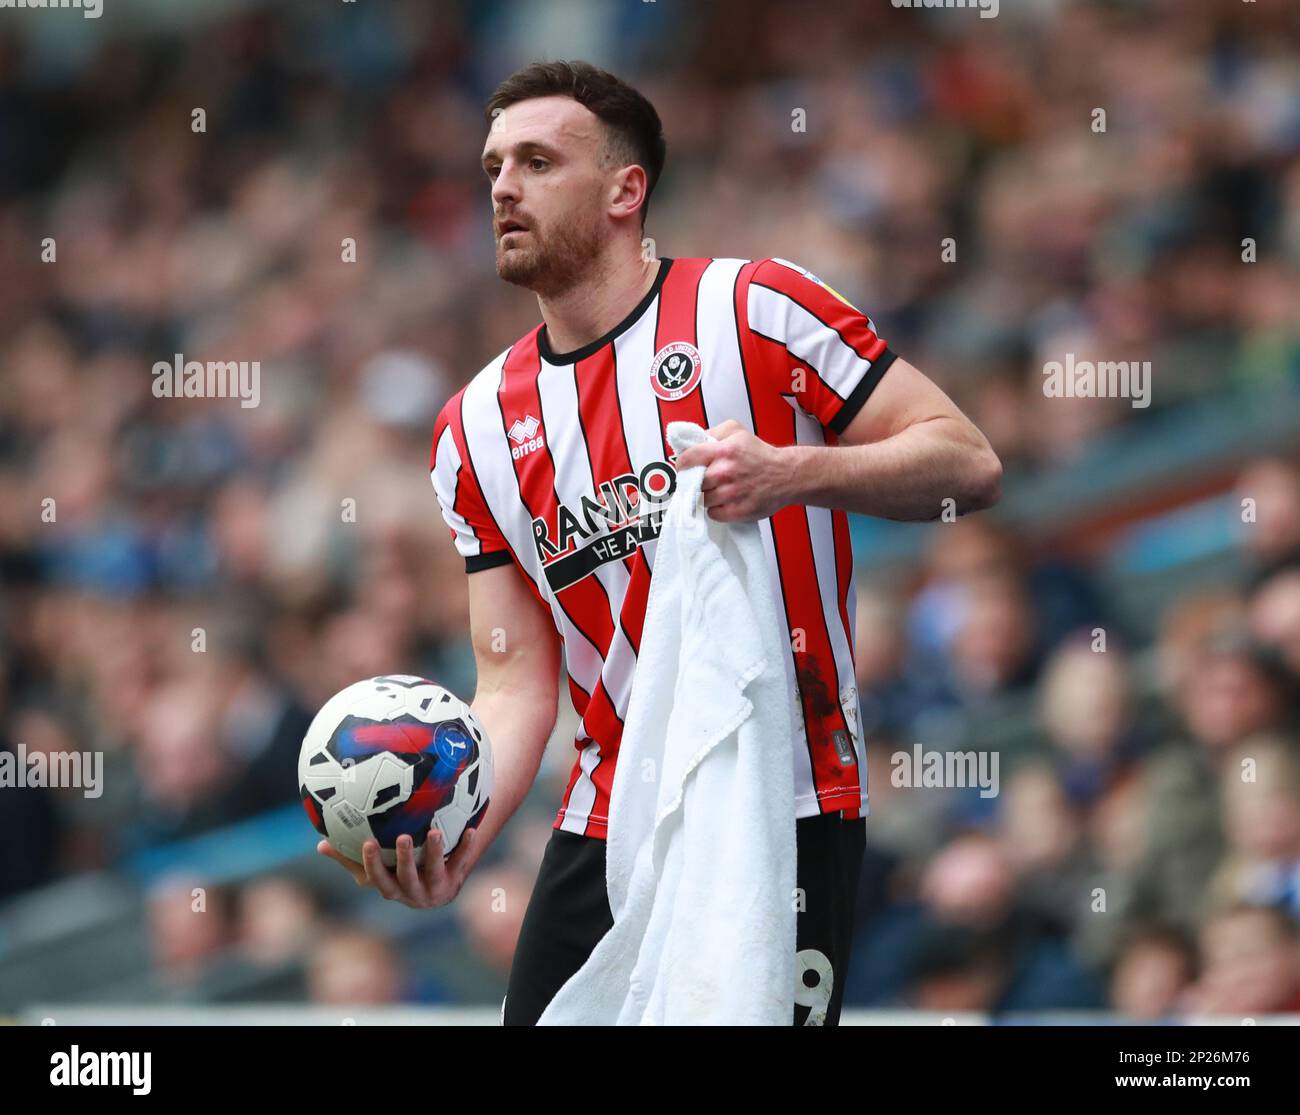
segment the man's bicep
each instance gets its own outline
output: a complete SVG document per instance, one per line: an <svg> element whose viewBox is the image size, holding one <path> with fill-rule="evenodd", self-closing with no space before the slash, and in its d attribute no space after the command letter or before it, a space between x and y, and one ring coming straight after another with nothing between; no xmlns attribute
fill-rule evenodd
<svg viewBox="0 0 1300 1115"><path fill-rule="evenodd" d="M841 440L850 444L866 444L884 440L919 422L942 417L965 419L958 407L941 388L906 360L897 357L862 406L841 432Z"/></svg>
<svg viewBox="0 0 1300 1115"><path fill-rule="evenodd" d="M468 576L471 637L477 666L479 692L502 690L520 694L551 695L556 693L561 642L550 613L543 607L517 567L512 564L482 569Z"/></svg>
<svg viewBox="0 0 1300 1115"><path fill-rule="evenodd" d="M749 325L754 334L770 343L760 347L763 380L785 397L793 399L801 409L840 436L892 372L896 358L870 318L811 273L787 261L774 259L763 262L756 270L748 292Z"/></svg>
<svg viewBox="0 0 1300 1115"><path fill-rule="evenodd" d="M451 423L441 416L435 433L430 465L430 476L442 516L448 527L455 547L464 560L467 572L474 573L511 562L511 554L489 510L477 478L465 458Z"/></svg>

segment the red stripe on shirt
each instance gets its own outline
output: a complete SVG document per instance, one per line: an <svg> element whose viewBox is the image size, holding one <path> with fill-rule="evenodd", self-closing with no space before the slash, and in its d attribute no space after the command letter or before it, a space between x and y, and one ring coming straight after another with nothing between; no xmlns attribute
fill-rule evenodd
<svg viewBox="0 0 1300 1115"><path fill-rule="evenodd" d="M661 292L655 343L656 353L673 341L686 341L693 345L698 344L697 325L698 288L701 278L711 260L707 259L676 260L663 285ZM679 399L669 401L656 397L665 457L671 460L672 450L667 439L667 425L673 421L687 421L708 428L701 388L697 386Z"/></svg>
<svg viewBox="0 0 1300 1115"><path fill-rule="evenodd" d="M788 505L771 516L771 529L776 552L781 595L784 605L815 790L823 813L843 808L847 798L859 796L858 767L842 767L831 734L842 729L852 738L839 698L837 669L819 591L811 534L803 505ZM788 358L784 348L756 335L746 327L740 330L744 371L748 384L757 437L775 446L788 446L796 443L795 412L785 398L770 386L774 368L780 368ZM736 287L736 311L740 321L747 321L748 276L743 275Z"/></svg>

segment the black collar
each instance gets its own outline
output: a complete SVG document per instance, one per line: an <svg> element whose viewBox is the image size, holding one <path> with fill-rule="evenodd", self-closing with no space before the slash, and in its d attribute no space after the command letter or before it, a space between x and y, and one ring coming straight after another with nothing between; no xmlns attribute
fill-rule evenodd
<svg viewBox="0 0 1300 1115"><path fill-rule="evenodd" d="M545 324L539 329L538 346L542 359L551 364L560 365L572 364L591 356L629 328L640 318L658 295L673 262L671 258L662 257L658 272L652 285L645 295L626 317L601 337L571 352L556 354L551 349Z"/></svg>

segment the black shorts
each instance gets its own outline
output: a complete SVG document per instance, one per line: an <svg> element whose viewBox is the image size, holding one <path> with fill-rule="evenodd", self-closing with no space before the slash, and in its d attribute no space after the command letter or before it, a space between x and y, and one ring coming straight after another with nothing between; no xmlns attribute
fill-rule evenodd
<svg viewBox="0 0 1300 1115"><path fill-rule="evenodd" d="M605 840L555 830L549 840L519 936L501 1017L505 1025L534 1025L557 991L584 962L613 923L605 887ZM847 820L837 813L797 820L797 884L803 891L803 905L796 917L799 993L792 992L793 1025L838 1025L853 929L853 916L865 838L865 819Z"/></svg>

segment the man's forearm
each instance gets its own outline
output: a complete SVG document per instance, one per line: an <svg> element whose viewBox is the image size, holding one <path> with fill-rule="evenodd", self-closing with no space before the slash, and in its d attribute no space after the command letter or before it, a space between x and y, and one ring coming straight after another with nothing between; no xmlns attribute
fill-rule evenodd
<svg viewBox="0 0 1300 1115"><path fill-rule="evenodd" d="M952 419L938 418L917 423L887 439L867 445L791 446L781 450L789 464L784 502L834 508L894 520L919 521L938 519L949 505L958 514L980 510L998 502L1001 469L996 457L978 430Z"/></svg>
<svg viewBox="0 0 1300 1115"><path fill-rule="evenodd" d="M495 692L476 695L470 707L481 723L492 748L494 781L488 807L480 824L470 860L471 867L478 861L525 798L535 779L554 721L538 714L539 702L517 693L510 694Z"/></svg>

